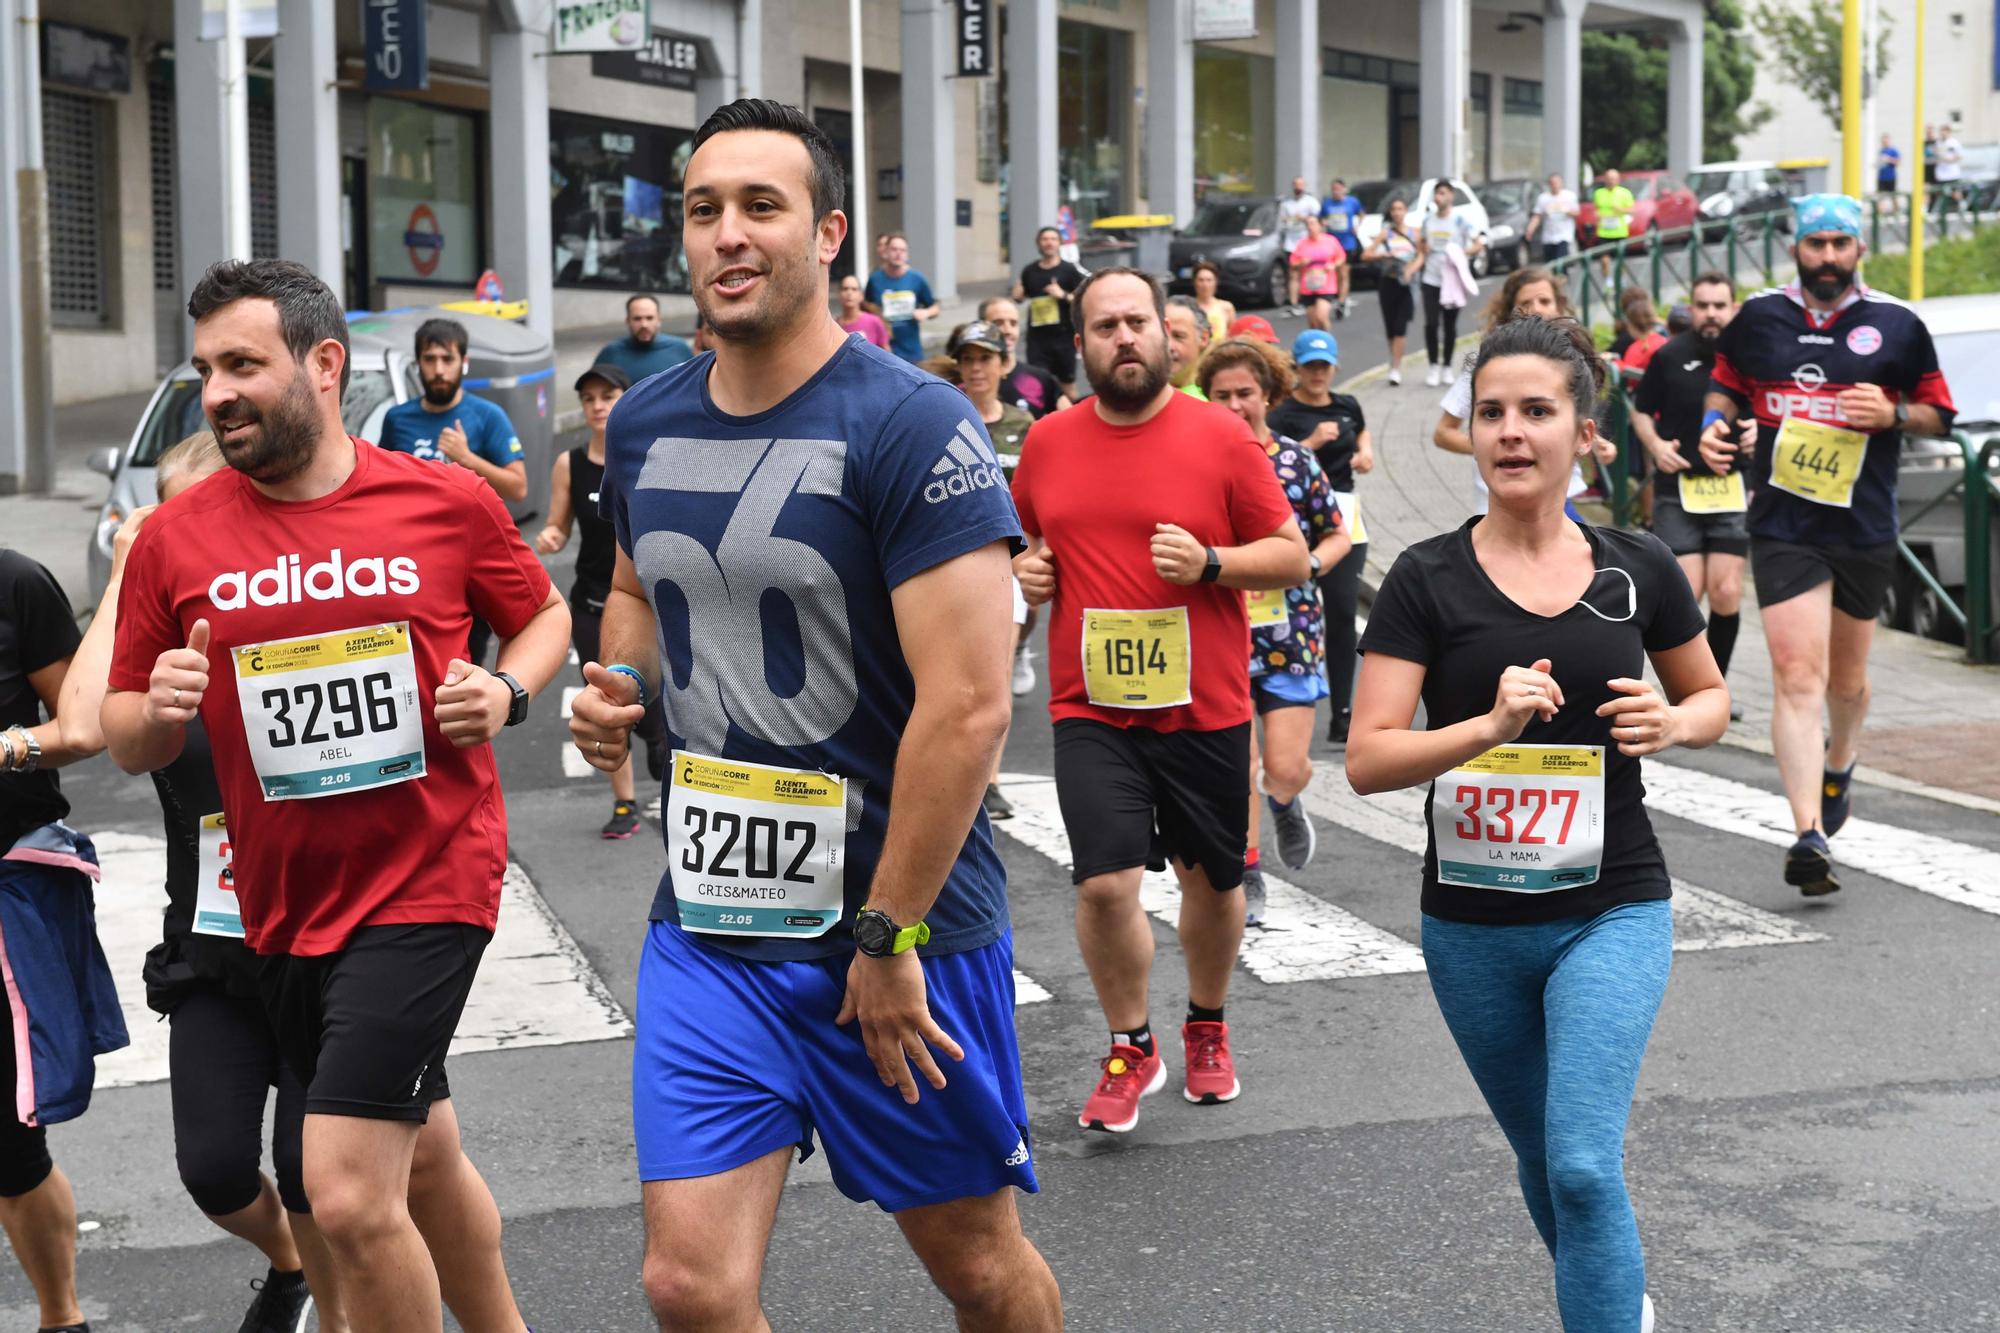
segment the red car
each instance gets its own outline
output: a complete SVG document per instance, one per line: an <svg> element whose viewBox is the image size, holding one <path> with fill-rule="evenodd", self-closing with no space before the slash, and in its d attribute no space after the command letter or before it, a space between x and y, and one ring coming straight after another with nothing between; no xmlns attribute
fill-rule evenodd
<svg viewBox="0 0 2000 1333"><path fill-rule="evenodd" d="M1631 223L1630 237L1637 238L1655 228L1668 229L1692 226L1698 218L1699 201L1691 189L1662 170L1621 172L1621 183L1632 192L1635 202ZM1592 201L1595 186L1582 195L1578 221L1583 232L1595 232L1596 210Z"/></svg>

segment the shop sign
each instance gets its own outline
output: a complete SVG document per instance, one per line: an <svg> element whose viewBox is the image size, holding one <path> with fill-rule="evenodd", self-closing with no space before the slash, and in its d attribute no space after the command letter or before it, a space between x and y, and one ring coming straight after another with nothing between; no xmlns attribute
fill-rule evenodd
<svg viewBox="0 0 2000 1333"><path fill-rule="evenodd" d="M557 53L608 52L634 52L645 46L651 31L650 0L556 0L553 50Z"/></svg>
<svg viewBox="0 0 2000 1333"><path fill-rule="evenodd" d="M997 19L994 0L955 0L955 72L958 77L990 77L997 74L996 49Z"/></svg>
<svg viewBox="0 0 2000 1333"><path fill-rule="evenodd" d="M364 0L362 11L365 43L365 87L372 90L422 90L428 87L426 0Z"/></svg>
<svg viewBox="0 0 2000 1333"><path fill-rule="evenodd" d="M594 77L608 78L683 91L695 91L697 78L715 73L720 67L705 38L663 31L654 33L638 50L627 52L600 52L592 54L591 71Z"/></svg>
<svg viewBox="0 0 2000 1333"><path fill-rule="evenodd" d="M101 94L125 94L131 92L131 47L126 37L44 19L40 26L42 35L41 67L43 80L48 84Z"/></svg>
<svg viewBox="0 0 2000 1333"><path fill-rule="evenodd" d="M437 270L445 244L445 236L435 213L429 205L420 203L413 208L405 230L403 240L412 268L418 277L429 277Z"/></svg>
<svg viewBox="0 0 2000 1333"><path fill-rule="evenodd" d="M1256 19L1256 0L1194 0L1192 19L1193 39L1197 41L1233 40L1254 38L1257 34Z"/></svg>

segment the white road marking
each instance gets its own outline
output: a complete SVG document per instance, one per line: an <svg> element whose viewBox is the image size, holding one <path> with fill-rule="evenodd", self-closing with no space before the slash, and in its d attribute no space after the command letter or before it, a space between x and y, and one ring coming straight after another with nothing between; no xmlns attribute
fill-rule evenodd
<svg viewBox="0 0 2000 1333"><path fill-rule="evenodd" d="M1262 981L1279 984L1308 980L1422 972L1425 968L1417 945L1372 925L1266 871L1267 918L1283 924L1247 932L1240 956L1241 964ZM1009 774L1000 780L1016 816L995 826L1001 832L1066 868L1072 864L1067 836L1062 826L1052 777ZM1142 880L1141 901L1149 913L1172 926L1177 921L1180 902L1178 882L1170 872L1148 872Z"/></svg>
<svg viewBox="0 0 2000 1333"><path fill-rule="evenodd" d="M1054 996L1046 989L1017 968L1012 971L1016 990L1016 1008L1024 1005L1052 1000Z"/></svg>
<svg viewBox="0 0 2000 1333"><path fill-rule="evenodd" d="M565 725L559 750L564 776L571 779L586 778L593 776L598 772L589 763L582 753L570 739ZM566 722L572 715L572 706L574 698L581 693L583 687L567 686L562 690L560 716Z"/></svg>
<svg viewBox="0 0 2000 1333"><path fill-rule="evenodd" d="M2000 852L1863 818L1851 818L1831 844L1836 867L1850 867L1918 891L1989 914L2000 915ZM1646 773L1647 803L1651 808L1712 828L1788 849L1796 840L1788 805L1782 796L1735 781L1684 768L1649 764ZM1768 871L1775 882L1779 870L1774 857Z"/></svg>
<svg viewBox="0 0 2000 1333"><path fill-rule="evenodd" d="M1675 949L1682 951L1812 942L1827 938L1788 919L1670 876L1675 898ZM1426 849L1425 787L1365 797L1355 794L1338 771L1320 774L1304 796L1311 812L1369 838L1423 857ZM1649 788L1654 774L1666 766L1649 761L1646 770Z"/></svg>
<svg viewBox="0 0 2000 1333"><path fill-rule="evenodd" d="M562 1045L630 1036L633 1025L519 865L510 864L504 877L497 933L487 949L451 1049L454 1054L528 1046ZM141 975L145 953L159 943L164 902L165 842L161 837L114 832L93 835L103 876L96 893L98 935L117 984L131 1045L96 1060L96 1087L106 1088L158 1081L167 1078L168 1025L146 1007Z"/></svg>

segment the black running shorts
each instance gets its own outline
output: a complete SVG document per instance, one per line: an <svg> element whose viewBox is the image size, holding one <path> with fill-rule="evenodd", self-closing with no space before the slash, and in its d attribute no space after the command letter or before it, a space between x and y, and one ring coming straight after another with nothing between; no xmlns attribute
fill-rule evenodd
<svg viewBox="0 0 2000 1333"><path fill-rule="evenodd" d="M1691 514L1680 505L1678 474L1658 473L1651 530L1676 557L1706 554L1744 556L1748 552L1749 538L1744 511Z"/></svg>
<svg viewBox="0 0 2000 1333"><path fill-rule="evenodd" d="M424 1122L432 1102L450 1097L444 1061L490 933L476 926L454 922L371 926L357 930L340 952L309 957L283 955L267 958L259 985L283 1058L306 1087L305 1113Z"/></svg>
<svg viewBox="0 0 2000 1333"><path fill-rule="evenodd" d="M1073 883L1138 866L1164 871L1169 856L1184 865L1201 867L1215 890L1233 890L1241 884L1248 826L1250 724L1246 723L1218 731L1157 732L1143 727L1120 728L1092 720L1071 718L1054 723L1054 763L1059 805L1072 849Z"/></svg>
<svg viewBox="0 0 2000 1333"><path fill-rule="evenodd" d="M1027 346L1027 364L1041 368L1064 385L1070 384L1076 377L1076 346L1070 337L1036 337L1031 332Z"/></svg>
<svg viewBox="0 0 2000 1333"><path fill-rule="evenodd" d="M1854 619L1871 620L1879 614L1896 567L1897 553L1895 543L1853 548L1797 544L1754 536L1751 543L1752 573L1760 605L1769 606L1799 596L1832 580L1834 607Z"/></svg>

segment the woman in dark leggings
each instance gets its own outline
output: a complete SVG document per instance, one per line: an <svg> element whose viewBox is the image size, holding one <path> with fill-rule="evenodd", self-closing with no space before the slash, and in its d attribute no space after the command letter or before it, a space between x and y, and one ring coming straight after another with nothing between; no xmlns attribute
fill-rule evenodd
<svg viewBox="0 0 2000 1333"><path fill-rule="evenodd" d="M1453 356L1457 341L1457 323L1460 305L1445 305L1446 266L1453 262L1449 249L1456 245L1467 258L1477 254L1484 243L1465 216L1455 212L1455 189L1449 182L1439 181L1435 188L1433 210L1423 218L1420 233L1420 246L1423 256L1421 279L1425 319L1426 350L1429 363L1426 384L1434 387L1441 381L1450 385L1456 378Z"/></svg>
<svg viewBox="0 0 2000 1333"><path fill-rule="evenodd" d="M1383 228L1363 251L1362 261L1376 265L1378 303L1390 352L1388 384L1400 385L1407 330L1415 308L1410 285L1423 265L1419 238L1408 222L1408 203L1399 196L1391 196L1385 205Z"/></svg>

